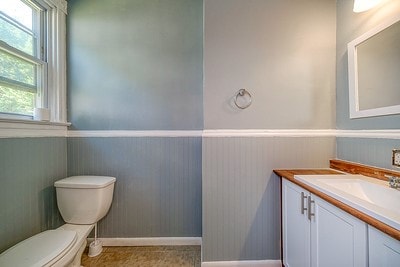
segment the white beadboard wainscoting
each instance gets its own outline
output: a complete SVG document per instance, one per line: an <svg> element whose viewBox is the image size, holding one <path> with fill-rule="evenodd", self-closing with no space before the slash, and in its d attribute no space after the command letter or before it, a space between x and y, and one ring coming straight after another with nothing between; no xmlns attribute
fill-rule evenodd
<svg viewBox="0 0 400 267"><path fill-rule="evenodd" d="M56 194L54 186L54 181L67 177L67 141L65 137L43 137L41 138L0 138L0 216L1 220L0 235L0 253L19 242L36 234L42 231L59 227L63 222L58 210L56 200Z"/></svg>
<svg viewBox="0 0 400 267"><path fill-rule="evenodd" d="M57 140L57 146L65 142L59 158L65 158L63 174L58 176L91 174L117 176L113 205L109 213L99 225L99 236L109 243L139 244L144 241L155 245L167 242L164 238L175 237L182 242L187 238L202 239L203 259L208 264L228 262L242 264L248 261L253 262L274 261L280 259L279 212L279 179L271 170L281 168L327 168L331 158L338 158L387 168L391 149L400 147L400 130L378 130L358 131L321 129L317 130L215 130L193 131L64 131L62 124L56 133L57 139L50 138L52 131L40 130L35 126L26 132L16 124L13 130L4 131L0 126L0 144L6 145L7 153L19 153L26 149L41 153L50 143L44 140ZM20 166L15 163L3 167L2 176ZM33 196L38 193L34 186L28 194ZM24 138L10 138L14 130L19 136ZM20 232L31 233L30 229L21 229ZM9 242L17 235L7 235ZM36 140L40 140L40 147L36 147ZM2 211L11 211L9 206ZM46 160L41 164L47 167ZM4 205L10 202L3 200ZM9 189L11 185L3 187Z"/></svg>
<svg viewBox="0 0 400 267"><path fill-rule="evenodd" d="M183 237L201 237L202 232L201 217L201 182L202 178L201 173L201 137L152 137L82 137L68 138L67 143L68 175L103 175L116 177L113 201L109 212L99 224L99 237L106 238Z"/></svg>
<svg viewBox="0 0 400 267"><path fill-rule="evenodd" d="M280 260L280 201L279 178L273 173L273 169L284 168L329 168L329 159L335 158L335 136L290 136L277 136L274 132L273 136L209 136L203 137L202 146L202 196L203 240L203 261L207 262L224 261L271 260Z"/></svg>
<svg viewBox="0 0 400 267"><path fill-rule="evenodd" d="M399 170L399 168L392 166L392 149L400 149L400 138L368 138L346 137L348 138L340 137L336 137L337 151L337 155L336 157L340 159L383 168L390 169Z"/></svg>

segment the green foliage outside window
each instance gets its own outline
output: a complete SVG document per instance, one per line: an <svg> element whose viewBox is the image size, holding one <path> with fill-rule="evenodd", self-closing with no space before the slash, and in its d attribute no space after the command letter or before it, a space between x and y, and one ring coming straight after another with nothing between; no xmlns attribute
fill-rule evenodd
<svg viewBox="0 0 400 267"><path fill-rule="evenodd" d="M1 40L14 47L30 55L35 56L34 46L35 40L31 33L29 33L29 30L24 31L23 29L19 28L12 24L6 19L4 13L0 12L0 40Z"/></svg>
<svg viewBox="0 0 400 267"><path fill-rule="evenodd" d="M33 110L35 106L34 104L35 94L31 92L24 91L11 89L0 85L0 112L15 113L20 114L33 115Z"/></svg>
<svg viewBox="0 0 400 267"><path fill-rule="evenodd" d="M4 51L0 50L0 112L32 115L35 104L35 99L37 87L37 65L24 60L16 56L14 56ZM0 40L9 45L30 55L35 56L35 46L36 40L33 34L28 31L30 30L24 30L12 24L5 18L4 14L0 10Z"/></svg>

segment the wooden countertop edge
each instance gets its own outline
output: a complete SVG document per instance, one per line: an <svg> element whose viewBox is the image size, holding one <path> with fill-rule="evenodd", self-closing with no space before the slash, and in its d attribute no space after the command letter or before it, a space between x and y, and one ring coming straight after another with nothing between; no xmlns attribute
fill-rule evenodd
<svg viewBox="0 0 400 267"><path fill-rule="evenodd" d="M321 198L352 215L394 238L400 241L400 231L370 216L334 198L323 193L318 190L303 183L299 181L294 179L294 175L299 175L338 174L344 174L340 172L332 169L288 169L286 170L282 169L280 170L273 170L277 175L290 181L305 189Z"/></svg>
<svg viewBox="0 0 400 267"><path fill-rule="evenodd" d="M400 176L400 171L386 169L362 164L343 160L337 159L334 159L330 160L330 168L341 171L351 174L360 174L378 179L386 181L388 180L387 176Z"/></svg>

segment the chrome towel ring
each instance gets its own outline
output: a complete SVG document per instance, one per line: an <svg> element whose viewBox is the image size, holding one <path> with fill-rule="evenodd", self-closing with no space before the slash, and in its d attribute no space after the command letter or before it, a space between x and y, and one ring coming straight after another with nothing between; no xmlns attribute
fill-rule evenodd
<svg viewBox="0 0 400 267"><path fill-rule="evenodd" d="M245 109L251 105L252 101L252 97L250 93L245 89L240 89L237 93L235 99L234 97L234 102L237 107L241 109Z"/></svg>

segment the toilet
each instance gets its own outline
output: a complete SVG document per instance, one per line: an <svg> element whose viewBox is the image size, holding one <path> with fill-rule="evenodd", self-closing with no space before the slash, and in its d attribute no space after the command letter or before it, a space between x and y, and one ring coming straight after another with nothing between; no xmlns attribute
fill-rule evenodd
<svg viewBox="0 0 400 267"><path fill-rule="evenodd" d="M87 243L86 239L98 221L106 215L111 205L116 178L105 176L73 176L55 182L58 208L66 224L65 224L54 230L47 230L20 242L4 252L0 256L0 266L24 267L33 266L53 266L57 267L66 266L72 267L81 266L81 257Z"/></svg>

